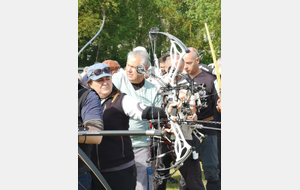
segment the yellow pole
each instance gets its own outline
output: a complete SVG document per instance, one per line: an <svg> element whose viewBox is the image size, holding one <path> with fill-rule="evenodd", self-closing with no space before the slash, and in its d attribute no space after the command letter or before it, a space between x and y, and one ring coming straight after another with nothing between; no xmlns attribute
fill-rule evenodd
<svg viewBox="0 0 300 190"><path fill-rule="evenodd" d="M217 63L215 54L212 42L211 41L210 35L208 29L206 21L204 19L205 25L205 26L208 38L211 51L215 67L216 74L218 83L219 91L219 97L221 101L221 82L220 78L219 69Z"/></svg>

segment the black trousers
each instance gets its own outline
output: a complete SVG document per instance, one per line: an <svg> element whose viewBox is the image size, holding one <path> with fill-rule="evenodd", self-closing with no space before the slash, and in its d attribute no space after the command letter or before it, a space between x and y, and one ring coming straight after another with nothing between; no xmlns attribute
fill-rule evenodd
<svg viewBox="0 0 300 190"><path fill-rule="evenodd" d="M161 163L163 163L165 167L165 168L169 168L172 161L173 160L171 155L169 154L165 155L165 156L161 158ZM164 179L162 184L158 185L157 186L157 190L166 190L167 179ZM169 150L165 144L162 144L161 148L160 146L161 151L159 152L164 153L169 151ZM161 173L161 174L166 175L170 173L170 170L166 170L162 172Z"/></svg>
<svg viewBox="0 0 300 190"><path fill-rule="evenodd" d="M186 180L186 188L187 186L189 190L205 190L202 180L202 176L201 171L200 164L198 159L194 160L191 153L191 155L185 161L183 165L179 170L181 174ZM171 164L172 160L171 156L167 156L163 157L162 162L165 166L166 168L170 167L170 162ZM166 186L167 180L163 180L163 184L159 185L157 190L165 190ZM162 148L162 152L166 152L169 151L166 146L166 145L163 144ZM190 145L194 145L192 140L187 140L187 141ZM165 174L169 174L169 170L164 172Z"/></svg>
<svg viewBox="0 0 300 190"><path fill-rule="evenodd" d="M103 172L101 173L111 188L113 190L135 190L136 184L136 177L137 175L136 170L136 166L134 165L130 167L122 170L110 172ZM99 181L93 173L92 178L92 183L91 190L105 190L105 189L101 183Z"/></svg>
<svg viewBox="0 0 300 190"><path fill-rule="evenodd" d="M218 169L220 170L219 177L221 181L221 131L217 131L217 135L218 141L217 140L218 152L218 158L219 162Z"/></svg>

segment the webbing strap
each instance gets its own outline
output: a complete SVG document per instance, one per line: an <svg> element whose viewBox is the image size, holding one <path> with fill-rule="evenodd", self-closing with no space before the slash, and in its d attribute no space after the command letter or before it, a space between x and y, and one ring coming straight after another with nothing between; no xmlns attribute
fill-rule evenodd
<svg viewBox="0 0 300 190"><path fill-rule="evenodd" d="M110 186L108 184L104 178L101 174L100 172L93 163L88 157L81 149L82 148L78 147L78 155L81 160L85 163L94 174L106 190L111 190Z"/></svg>

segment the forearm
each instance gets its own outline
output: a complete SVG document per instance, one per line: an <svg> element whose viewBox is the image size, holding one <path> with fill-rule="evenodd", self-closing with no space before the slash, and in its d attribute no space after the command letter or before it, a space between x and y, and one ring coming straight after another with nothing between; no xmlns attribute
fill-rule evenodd
<svg viewBox="0 0 300 190"><path fill-rule="evenodd" d="M102 136L79 136L78 139L78 143L91 144L100 144L102 140ZM88 126L89 130L87 131L100 131L99 129L91 126Z"/></svg>
<svg viewBox="0 0 300 190"><path fill-rule="evenodd" d="M103 124L102 120L96 119L92 119L94 120L89 120L84 122L84 127L89 129L87 130L89 131L99 131L103 130ZM102 140L102 136L79 136L78 141L78 143L91 144L100 144Z"/></svg>

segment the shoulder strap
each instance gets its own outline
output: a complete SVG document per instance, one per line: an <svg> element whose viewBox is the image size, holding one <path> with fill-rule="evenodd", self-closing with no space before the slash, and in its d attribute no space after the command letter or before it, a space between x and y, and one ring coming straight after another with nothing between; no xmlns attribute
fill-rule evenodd
<svg viewBox="0 0 300 190"><path fill-rule="evenodd" d="M114 96L112 102L114 102L114 101L120 94L120 92L117 92Z"/></svg>
<svg viewBox="0 0 300 190"><path fill-rule="evenodd" d="M84 88L78 91L78 99L79 113L80 113L86 99L88 95L91 90L92 89Z"/></svg>

